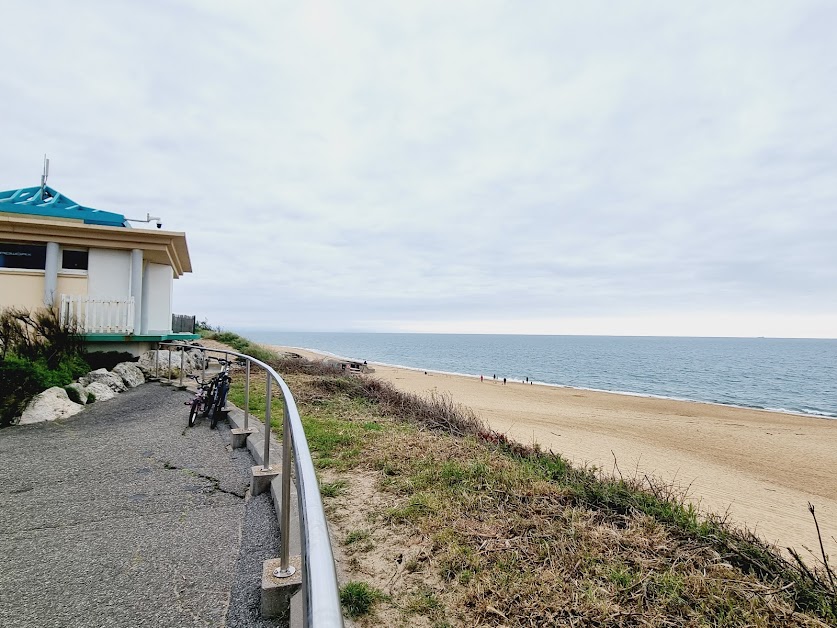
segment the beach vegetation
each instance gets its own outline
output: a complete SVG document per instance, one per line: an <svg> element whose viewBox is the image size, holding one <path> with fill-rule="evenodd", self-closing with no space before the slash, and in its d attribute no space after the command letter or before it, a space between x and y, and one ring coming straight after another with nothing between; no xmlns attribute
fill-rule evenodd
<svg viewBox="0 0 837 628"><path fill-rule="evenodd" d="M68 398L75 403L82 404L81 396L78 389L74 387L68 385L63 387L67 394Z"/></svg>
<svg viewBox="0 0 837 628"><path fill-rule="evenodd" d="M320 483L320 492L323 497L331 498L336 497L344 493L347 485L347 480L338 480L333 482L324 482Z"/></svg>
<svg viewBox="0 0 837 628"><path fill-rule="evenodd" d="M374 603L386 597L382 592L365 582L361 581L350 581L340 588L340 594L341 604L348 617L354 619L365 615L369 613Z"/></svg>
<svg viewBox="0 0 837 628"><path fill-rule="evenodd" d="M0 427L9 426L20 416L28 403L35 395L53 386L65 386L90 370L84 356L82 339L73 325L62 325L57 309L41 308L32 311L20 308L7 308L0 312Z"/></svg>
<svg viewBox="0 0 837 628"><path fill-rule="evenodd" d="M677 487L643 475L604 474L601 469L577 468L555 453L517 443L485 427L472 412L440 394L424 398L402 392L372 377L346 377L294 358L289 371L279 370L294 392L316 467L329 474L326 490L332 527L343 541L334 550L352 556L345 563L349 578L364 577L376 597L353 580L344 587L346 615L369 613L363 625L409 625L419 615L430 625L619 625L808 626L837 624L837 594L825 555L819 564L807 564L796 554L790 559L749 531L733 527L724 517L700 512ZM230 400L239 405L244 393L239 377L231 389ZM263 395L263 380L255 376L250 399ZM281 397L277 391L272 401L273 417L281 417ZM273 427L281 439L281 421Z"/></svg>
<svg viewBox="0 0 837 628"><path fill-rule="evenodd" d="M209 327L203 327L204 322L196 328L202 339L213 340L227 345L237 352L246 354L258 360L268 363L277 359L276 353L233 332L216 330L213 330Z"/></svg>
<svg viewBox="0 0 837 628"><path fill-rule="evenodd" d="M348 532L346 535L344 542L345 545L352 545L365 540L369 538L370 534L368 530L356 529Z"/></svg>

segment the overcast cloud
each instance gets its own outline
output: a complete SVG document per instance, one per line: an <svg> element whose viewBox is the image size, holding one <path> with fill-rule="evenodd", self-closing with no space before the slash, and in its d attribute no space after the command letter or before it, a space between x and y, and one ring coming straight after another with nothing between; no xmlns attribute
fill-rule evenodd
<svg viewBox="0 0 837 628"><path fill-rule="evenodd" d="M227 327L322 330L805 336L837 336L837 2L680 2L445 2L4 2L0 43L0 190L38 184L43 152L51 158L50 184L81 204L134 216L161 215L166 229L186 231L195 273L175 282L175 309Z"/></svg>

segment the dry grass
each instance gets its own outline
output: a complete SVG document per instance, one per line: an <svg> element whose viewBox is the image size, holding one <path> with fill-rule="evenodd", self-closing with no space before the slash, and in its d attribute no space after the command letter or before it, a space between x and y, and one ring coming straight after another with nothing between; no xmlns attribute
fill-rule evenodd
<svg viewBox="0 0 837 628"><path fill-rule="evenodd" d="M425 399L403 393L378 380L309 372L297 363L294 371L283 372L299 404L310 445L331 497L325 500L340 561L347 580L366 582L387 595L357 621L368 626L412 625L569 626L819 626L837 624L837 595L824 568L790 564L775 550L748 533L731 529L721 519L701 517L675 490L645 478L605 477L590 470L573 468L556 454L532 450L486 429L473 414L444 397Z"/></svg>

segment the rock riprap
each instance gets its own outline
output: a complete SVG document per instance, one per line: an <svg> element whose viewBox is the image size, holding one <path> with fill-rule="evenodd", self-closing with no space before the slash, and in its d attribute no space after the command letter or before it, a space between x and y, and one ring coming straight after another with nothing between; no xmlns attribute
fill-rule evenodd
<svg viewBox="0 0 837 628"><path fill-rule="evenodd" d="M65 390L60 387L52 387L35 396L23 412L19 424L28 424L54 420L74 415L82 410L83 406L70 400Z"/></svg>
<svg viewBox="0 0 837 628"><path fill-rule="evenodd" d="M105 384L115 392L123 392L128 389L121 377L117 374L109 372L104 367L90 372L79 380L83 385L87 386L92 383L97 382Z"/></svg>
<svg viewBox="0 0 837 628"><path fill-rule="evenodd" d="M170 367L172 377L177 378L180 374L181 362L184 369L184 374L191 373L195 368L195 362L199 362L199 358L195 360L189 351L171 350L164 349L160 350L151 350L147 351L141 355L136 365L147 377L153 377L158 372L160 377L168 377Z"/></svg>
<svg viewBox="0 0 837 628"><path fill-rule="evenodd" d="M92 393L96 402L105 401L116 397L118 393L103 382L91 382L85 389L89 396Z"/></svg>
<svg viewBox="0 0 837 628"><path fill-rule="evenodd" d="M118 364L114 367L112 372L116 374L121 378L125 385L131 388L141 385L145 382L145 376L140 368L134 362L123 362Z"/></svg>

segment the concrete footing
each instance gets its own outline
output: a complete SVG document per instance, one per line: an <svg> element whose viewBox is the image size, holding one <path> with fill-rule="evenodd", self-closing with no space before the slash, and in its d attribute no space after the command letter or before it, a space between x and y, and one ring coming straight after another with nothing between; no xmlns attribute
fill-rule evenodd
<svg viewBox="0 0 837 628"><path fill-rule="evenodd" d="M290 621L290 605L292 596L301 588L302 580L302 562L300 556L289 556L289 565L296 569L292 576L284 578L278 578L273 575L274 571L280 568L280 559L271 559L263 562L263 569L261 591L261 613L263 618L277 618L281 621L286 622Z"/></svg>
<svg viewBox="0 0 837 628"><path fill-rule="evenodd" d="M258 432L253 428L244 429L242 428L231 428L232 438L232 445L233 449L243 448L246 447L248 435Z"/></svg>
<svg viewBox="0 0 837 628"><path fill-rule="evenodd" d="M271 486L271 481L280 474L279 467L272 467L266 470L259 465L251 467L251 496L255 496L270 490Z"/></svg>

